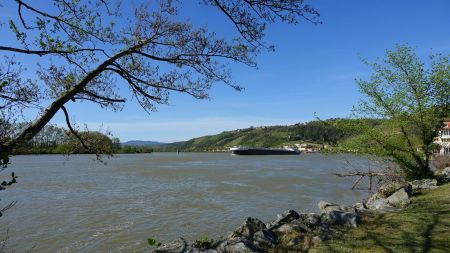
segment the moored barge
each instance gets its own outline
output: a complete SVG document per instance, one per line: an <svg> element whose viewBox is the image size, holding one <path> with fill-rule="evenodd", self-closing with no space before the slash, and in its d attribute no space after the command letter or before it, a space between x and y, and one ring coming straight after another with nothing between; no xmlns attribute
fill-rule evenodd
<svg viewBox="0 0 450 253"><path fill-rule="evenodd" d="M294 149L270 148L256 148L238 147L234 147L229 149L233 155L299 155L300 151Z"/></svg>

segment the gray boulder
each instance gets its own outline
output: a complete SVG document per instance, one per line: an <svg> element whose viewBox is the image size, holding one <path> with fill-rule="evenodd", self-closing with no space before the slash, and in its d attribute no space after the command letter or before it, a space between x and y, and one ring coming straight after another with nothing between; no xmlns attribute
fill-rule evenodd
<svg viewBox="0 0 450 253"><path fill-rule="evenodd" d="M437 184L437 180L435 179L424 179L420 180L415 180L408 183L411 185L412 192L415 193L419 192L424 189L434 189L438 187Z"/></svg>
<svg viewBox="0 0 450 253"><path fill-rule="evenodd" d="M450 167L447 167L443 169L440 174L445 176L450 177Z"/></svg>
<svg viewBox="0 0 450 253"><path fill-rule="evenodd" d="M403 188L404 189L408 192L410 191L411 187L407 182L400 182L396 181L394 182L390 182L381 186L378 190L382 197L388 197L399 190Z"/></svg>
<svg viewBox="0 0 450 253"><path fill-rule="evenodd" d="M316 227L320 226L321 222L321 218L319 214L313 213L302 213L299 218L298 220L309 228L312 229Z"/></svg>
<svg viewBox="0 0 450 253"><path fill-rule="evenodd" d="M328 213L334 211L348 212L352 212L356 211L351 207L349 207L342 205L340 205L323 201L319 201L318 206L321 211L321 213Z"/></svg>
<svg viewBox="0 0 450 253"><path fill-rule="evenodd" d="M367 203L367 207L370 209L375 210L377 210L386 209L384 208L388 207L388 203L386 199L385 198L381 198L373 201L369 203Z"/></svg>
<svg viewBox="0 0 450 253"><path fill-rule="evenodd" d="M276 233L279 234L287 234L297 232L306 232L310 231L301 221L295 220L290 223L284 224L277 228L272 231Z"/></svg>
<svg viewBox="0 0 450 253"><path fill-rule="evenodd" d="M229 253L249 253L258 252L256 251L255 251L250 247L243 241L239 240L236 241L232 240L226 240L217 246L216 249L218 252Z"/></svg>
<svg viewBox="0 0 450 253"><path fill-rule="evenodd" d="M252 238L252 240L253 248L257 249L263 252L267 252L268 249L271 248L276 244L277 240L276 236L271 230L265 229L255 233Z"/></svg>
<svg viewBox="0 0 450 253"><path fill-rule="evenodd" d="M356 227L360 220L360 218L353 207L349 207L326 202L321 200L318 205L322 215L322 221L326 221L328 223L332 225L346 225Z"/></svg>
<svg viewBox="0 0 450 253"><path fill-rule="evenodd" d="M401 188L386 199L387 200L387 204L394 207L404 207L410 204L411 202L407 193L404 188Z"/></svg>
<svg viewBox="0 0 450 253"><path fill-rule="evenodd" d="M234 231L227 237L230 238L241 237L248 238L252 237L254 233L255 233L266 228L266 227L265 223L264 223L258 219L250 217L247 217L243 224Z"/></svg>
<svg viewBox="0 0 450 253"><path fill-rule="evenodd" d="M439 183L445 183L450 182L450 167L447 167L442 170L436 173L436 178Z"/></svg>
<svg viewBox="0 0 450 253"><path fill-rule="evenodd" d="M292 210L288 210L282 214L278 214L276 220L266 225L268 226L265 226L269 229L276 229L276 228L281 226L282 225L290 222L299 218L300 217L298 213L296 211Z"/></svg>
<svg viewBox="0 0 450 253"><path fill-rule="evenodd" d="M367 200L366 205L369 209L376 210L383 209L387 207L388 205L386 198L385 198L378 192L374 194Z"/></svg>
<svg viewBox="0 0 450 253"><path fill-rule="evenodd" d="M356 227L360 223L361 219L359 215L353 212L332 211L324 214L324 219L329 223L333 225L343 225L347 226Z"/></svg>

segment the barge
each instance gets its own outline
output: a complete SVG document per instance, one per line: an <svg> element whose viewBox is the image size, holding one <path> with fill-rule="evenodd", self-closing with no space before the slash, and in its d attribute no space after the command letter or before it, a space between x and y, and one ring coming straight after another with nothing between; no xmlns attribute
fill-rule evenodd
<svg viewBox="0 0 450 253"><path fill-rule="evenodd" d="M273 148L256 148L238 147L234 147L229 149L233 155L299 155L301 151L295 150L297 149Z"/></svg>

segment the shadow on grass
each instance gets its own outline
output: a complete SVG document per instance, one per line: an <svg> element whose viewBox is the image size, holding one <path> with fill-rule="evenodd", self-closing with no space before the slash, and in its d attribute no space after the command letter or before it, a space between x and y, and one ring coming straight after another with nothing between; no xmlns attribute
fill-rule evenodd
<svg viewBox="0 0 450 253"><path fill-rule="evenodd" d="M429 223L425 225L425 229L418 238L419 231L405 231L405 229L401 229L402 224L399 222L389 222L383 221L384 225L395 229L397 233L401 234L401 239L399 242L395 242L388 234L384 235L376 234L369 231L366 231L368 237L378 246L388 253L392 253L397 251L395 245L397 243L401 243L404 245L397 245L397 246L402 246L407 249L409 253L428 253L433 247L432 243L432 239L433 230L438 223L439 219L439 215L434 212L430 218L420 218L419 220Z"/></svg>
<svg viewBox="0 0 450 253"><path fill-rule="evenodd" d="M369 233L368 235L368 239L369 238L375 242L375 244L382 248L385 252L390 253L394 253L394 251L389 248L385 245L384 245L380 239L373 235L374 234Z"/></svg>
<svg viewBox="0 0 450 253"><path fill-rule="evenodd" d="M383 214L377 216L372 219L369 224L361 224L362 234L356 236L350 240L347 238L337 244L334 243L343 238L337 238L331 244L326 241L321 244L325 252L348 252L348 250L354 250L355 253L361 247L371 247L363 242L371 241L374 247L371 252L380 252L393 253L397 252L422 253L427 253L433 250L440 249L444 250L440 246L436 247L433 244L433 231L439 222L439 213L428 212L427 217L416 217L411 228L407 221L403 221L398 219L388 218ZM422 232L417 228L425 228ZM343 247L339 246L343 242ZM420 213L413 215L421 215ZM343 231L344 235L347 232Z"/></svg>
<svg viewBox="0 0 450 253"><path fill-rule="evenodd" d="M425 239L425 241L423 245L423 248L422 253L426 253L429 252L432 246L432 233L434 228L438 222L439 220L439 215L437 214L433 214L432 221L433 222L429 224L426 229L422 235Z"/></svg>

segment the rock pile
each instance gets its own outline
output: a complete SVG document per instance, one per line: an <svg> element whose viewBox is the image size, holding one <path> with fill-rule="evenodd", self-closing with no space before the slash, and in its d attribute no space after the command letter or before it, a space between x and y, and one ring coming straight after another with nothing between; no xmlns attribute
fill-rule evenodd
<svg viewBox="0 0 450 253"><path fill-rule="evenodd" d="M361 213L366 211L381 210L385 210L405 207L411 203L410 196L424 189L432 189L437 187L437 182L434 178L409 182L392 182L382 186L379 189L366 203L357 203L351 207L336 204L323 201L318 202L320 213L298 213L293 210L289 210L282 214L278 215L276 220L267 224L256 218L249 217L234 231L225 239L217 241L212 241L188 243L181 238L172 242L161 245L154 251L158 253L178 253L182 252L193 253L238 253L267 252L271 249L276 249L300 251L306 251L314 242L326 240L334 233L336 226L357 227L361 220Z"/></svg>
<svg viewBox="0 0 450 253"><path fill-rule="evenodd" d="M371 196L368 200L365 205L362 209L368 209L375 210L397 208L401 208L405 207L411 203L409 197L419 192L424 189L432 189L437 188L437 179L424 179L422 180L417 180L409 182L392 182L384 185L379 188L378 192Z"/></svg>
<svg viewBox="0 0 450 253"><path fill-rule="evenodd" d="M267 224L255 218L248 217L242 224L225 239L211 243L202 247L198 247L195 243L189 244L181 238L172 242L164 244L158 247L154 252L161 253L177 253L181 252L198 253L202 252L209 253L215 253L224 252L228 253L265 252L272 248L283 248L295 250L303 250L309 248L313 241L322 240L326 239L333 225L342 225L354 227L359 223L360 219L356 209L329 203L323 201L318 204L322 214L310 213L298 213L293 210L289 210L282 214L278 215L276 220Z"/></svg>
<svg viewBox="0 0 450 253"><path fill-rule="evenodd" d="M438 171L436 171L435 176L438 181L443 184L443 183L447 183L450 182L450 167L447 167L442 170Z"/></svg>

